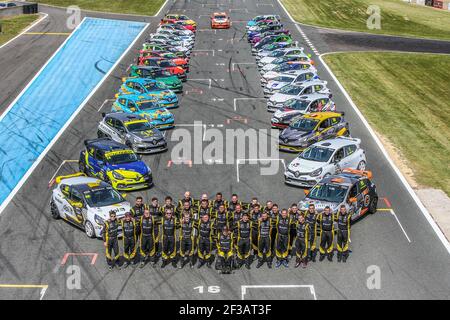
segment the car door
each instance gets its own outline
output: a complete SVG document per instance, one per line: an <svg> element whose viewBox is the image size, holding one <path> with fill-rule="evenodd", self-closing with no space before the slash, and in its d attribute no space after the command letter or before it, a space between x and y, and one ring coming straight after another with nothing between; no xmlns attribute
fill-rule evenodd
<svg viewBox="0 0 450 320"><path fill-rule="evenodd" d="M71 220L74 223L78 225L82 226L84 222L83 212L83 208L85 209L83 198L80 192L74 188L70 186L70 193L67 199L68 202L71 208L71 210L69 210L67 214L67 218Z"/></svg>
<svg viewBox="0 0 450 320"><path fill-rule="evenodd" d="M313 86L309 85L305 86L300 95L304 95L311 94L313 90Z"/></svg>
<svg viewBox="0 0 450 320"><path fill-rule="evenodd" d="M319 138L319 140L325 140L333 136L334 130L334 129L331 125L330 118L324 120L320 123L319 128L320 131L318 132Z"/></svg>
<svg viewBox="0 0 450 320"><path fill-rule="evenodd" d="M344 161L345 168L349 168L356 169L358 165L360 160L359 158L360 158L357 152L357 146L352 144L344 147L345 156Z"/></svg>
<svg viewBox="0 0 450 320"><path fill-rule="evenodd" d="M72 208L70 204L69 203L70 190L70 186L64 184L60 184L59 188L61 192L59 192L55 193L55 204L57 205L60 216L64 219L68 219L68 216L72 215L71 214Z"/></svg>
<svg viewBox="0 0 450 320"><path fill-rule="evenodd" d="M105 159L103 150L96 149L93 155L92 156L91 167L92 165L93 174L103 179L104 177L104 172L103 167L105 163L104 164Z"/></svg>
<svg viewBox="0 0 450 320"><path fill-rule="evenodd" d="M111 121L107 122L107 124L110 130L110 138L116 141L120 142L122 141L120 133L118 129L117 128L117 124L118 120L114 119L111 119Z"/></svg>
<svg viewBox="0 0 450 320"><path fill-rule="evenodd" d="M138 112L139 111L137 106L134 101L130 100L128 100L127 105L128 110L132 113Z"/></svg>
<svg viewBox="0 0 450 320"><path fill-rule="evenodd" d="M126 128L125 127L121 120L115 119L115 129L117 133L117 141L121 143L125 143Z"/></svg>
<svg viewBox="0 0 450 320"><path fill-rule="evenodd" d="M335 173L339 172L344 168L346 168L345 163L345 152L343 146L342 148L337 149L333 157L333 163L335 167Z"/></svg>

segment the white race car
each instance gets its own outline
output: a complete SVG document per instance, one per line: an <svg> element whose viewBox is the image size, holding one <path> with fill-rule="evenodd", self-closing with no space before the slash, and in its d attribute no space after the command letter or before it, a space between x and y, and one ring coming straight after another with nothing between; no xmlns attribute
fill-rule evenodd
<svg viewBox="0 0 450 320"><path fill-rule="evenodd" d="M264 64L260 62L259 64L258 62L258 70L259 68L261 74L264 74L285 63L290 62L299 62L308 63L312 66L314 63L310 60L309 56L303 53L304 54L294 55L290 55L281 57L276 59L269 63Z"/></svg>
<svg viewBox="0 0 450 320"><path fill-rule="evenodd" d="M343 137L339 137L334 139L326 140L316 143L307 148L289 164L285 172L285 183L288 184L301 187L311 187L329 175L340 173L342 169L348 168L362 170L366 170L366 160L365 151L360 148L361 139Z"/></svg>
<svg viewBox="0 0 450 320"><path fill-rule="evenodd" d="M104 223L109 217L110 211L115 211L118 219L123 218L126 212L130 211L130 203L125 200L121 194L105 182L97 178L89 177L82 173L78 173L72 175L64 176L60 176L55 179L57 185L53 190L50 204L51 214L54 219L61 218L74 225L84 230L87 236L91 238L101 237L101 233Z"/></svg>
<svg viewBox="0 0 450 320"><path fill-rule="evenodd" d="M317 74L311 71L300 70L300 72L294 73L290 73L282 74L274 78L267 83L263 91L266 98L274 94L279 92L282 88L288 85L295 84L299 84L304 83L308 81L320 80Z"/></svg>
<svg viewBox="0 0 450 320"><path fill-rule="evenodd" d="M174 43L174 45L175 45L192 49L192 48L194 44L192 41L186 40L183 39L177 36L166 35L158 33L154 34L150 34L149 39L148 37L147 42L152 42L161 40L162 41Z"/></svg>
<svg viewBox="0 0 450 320"><path fill-rule="evenodd" d="M193 38L195 38L195 33L190 30L184 29L180 27L181 28L178 28L170 24L162 24L157 28L156 33L158 33L163 30L167 30L182 34L183 35L190 36Z"/></svg>
<svg viewBox="0 0 450 320"><path fill-rule="evenodd" d="M300 55L304 53L304 48L294 47L290 48L285 48L279 49L269 52L264 56L257 55L256 58L258 61L259 59L258 64L264 65L270 63L283 56Z"/></svg>
<svg viewBox="0 0 450 320"><path fill-rule="evenodd" d="M309 81L299 84L294 84L286 86L277 93L273 95L268 99L267 106L269 112L273 112L281 108L285 102L293 98L308 94L317 93L326 94L330 94L331 92L327 87L327 82L320 80L312 80L314 81Z"/></svg>
<svg viewBox="0 0 450 320"><path fill-rule="evenodd" d="M301 76L300 75L304 74L313 73L318 79L317 72L314 67L314 69L307 69L291 70L280 72L271 71L265 74L261 77L261 84L264 88L270 80L271 81L277 77L284 75L289 75L299 76L301 77L298 79L302 79L302 77L307 77L305 76ZM298 81L302 81L303 80L298 80Z"/></svg>
<svg viewBox="0 0 450 320"><path fill-rule="evenodd" d="M194 45L195 39L190 36L180 35L176 34L171 31L165 30L161 30L161 31L155 34L154 33L155 37L167 37L167 39L182 41L186 43L187 45L192 47Z"/></svg>

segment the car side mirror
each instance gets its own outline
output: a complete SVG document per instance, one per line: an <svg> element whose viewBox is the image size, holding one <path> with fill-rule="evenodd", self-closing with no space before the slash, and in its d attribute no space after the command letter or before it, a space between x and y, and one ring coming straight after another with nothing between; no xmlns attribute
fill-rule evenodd
<svg viewBox="0 0 450 320"><path fill-rule="evenodd" d="M350 199L349 197L349 202L352 203L356 203L357 202L357 198L355 197L351 197Z"/></svg>
<svg viewBox="0 0 450 320"><path fill-rule="evenodd" d="M304 192L305 196L309 196L307 195L311 192L310 191L309 189L304 189Z"/></svg>

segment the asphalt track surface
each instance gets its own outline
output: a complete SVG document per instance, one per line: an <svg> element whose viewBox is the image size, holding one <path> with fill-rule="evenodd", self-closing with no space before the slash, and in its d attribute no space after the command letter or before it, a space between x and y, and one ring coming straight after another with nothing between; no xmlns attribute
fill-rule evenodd
<svg viewBox="0 0 450 320"><path fill-rule="evenodd" d="M61 221L54 221L49 214L50 189L46 186L63 160L77 159L85 138L96 137L97 122L102 118L98 110L104 101L113 97L128 66L135 58L144 35L103 84L45 157L0 216L0 284L31 285L48 285L43 299L241 299L241 285L299 285L299 288L270 288L248 289L246 299L313 299L312 289L318 299L450 299L450 275L447 267L450 261L448 253L415 203L403 186L369 134L317 58L313 56L318 65L319 75L328 82L338 109L345 111L352 135L361 138L380 197L379 208L393 208L401 225L389 211L381 211L355 224L352 229L351 245L352 253L347 264L324 262L310 264L306 270L288 269L266 269L239 270L231 275L220 275L211 268L174 270L170 265L164 269L148 267L143 269L107 270L101 241L88 239L83 232ZM199 23L194 55L191 60L190 79L213 79L209 88L209 80L189 80L185 85L185 92L181 97L180 108L174 111L177 124L192 125L195 120L222 130L242 128L269 129L270 114L266 110L256 66L251 64L236 65L233 72L233 63L255 63L248 44L244 38L245 22L258 14L278 13L295 38L309 51L301 36L275 0L254 1L250 0L190 1L186 0L168 4L162 12L184 12ZM161 198L168 194L177 199L188 189L197 197L203 192L214 193L221 190L227 198L233 193L238 193L244 201L255 195L262 201L272 199L284 207L303 198L302 190L284 185L282 165L276 175L260 176L258 164L239 166L240 182L236 176L236 164L197 165L173 164L169 167L170 152L144 158L154 171L155 187L148 191L129 194L130 201L138 194L143 194L146 200L155 195ZM234 22L232 29L210 32L208 17L212 11L229 10ZM39 299L40 288L0 288L0 299ZM37 53L35 73L63 40L43 35L34 40L47 42L52 51ZM68 279L67 268L72 265L81 267L81 289L68 289L65 283ZM375 265L381 269L381 288L373 291L367 288L368 268ZM10 53L26 55L27 61L33 61L29 46L20 38ZM28 69L15 75L20 78L15 85L23 87L33 73ZM220 293L198 293L197 286L220 286ZM89 256L70 256L63 262L63 257L69 253L97 253L98 257L93 265ZM69 164L62 167L60 174L72 173L77 167ZM20 91L10 81L5 87L13 95ZM156 30L159 17L147 19L152 23L148 31ZM233 102L235 98L256 98L239 102L235 112ZM294 155L279 154L288 163ZM52 18L53 28L61 28ZM193 131L194 127L186 126L186 130ZM174 131L168 133L169 140Z"/></svg>

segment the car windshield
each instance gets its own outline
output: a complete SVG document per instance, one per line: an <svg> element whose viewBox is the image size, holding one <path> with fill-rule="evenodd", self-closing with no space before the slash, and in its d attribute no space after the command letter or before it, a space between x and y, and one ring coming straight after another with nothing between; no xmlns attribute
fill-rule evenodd
<svg viewBox="0 0 450 320"><path fill-rule="evenodd" d="M347 193L348 187L332 184L319 184L312 188L308 196L309 199L324 201L329 202L340 203L344 201L346 193Z"/></svg>
<svg viewBox="0 0 450 320"><path fill-rule="evenodd" d="M278 57L283 56L284 52L283 51L279 51L277 50L269 54L269 57Z"/></svg>
<svg viewBox="0 0 450 320"><path fill-rule="evenodd" d="M219 15L215 16L215 19L226 19L226 16L224 15Z"/></svg>
<svg viewBox="0 0 450 320"><path fill-rule="evenodd" d="M139 160L136 155L132 152L125 152L121 151L123 152L111 152L108 156L108 153L106 156L109 163L113 165L123 164L133 162L135 162Z"/></svg>
<svg viewBox="0 0 450 320"><path fill-rule="evenodd" d="M299 156L299 158L312 161L321 162L328 162L334 151L334 150L327 148L315 146L313 146L304 150Z"/></svg>
<svg viewBox="0 0 450 320"><path fill-rule="evenodd" d="M126 127L127 127L128 131L133 132L137 132L146 131L152 129L152 125L147 121L138 121L140 122L135 122L125 123Z"/></svg>
<svg viewBox="0 0 450 320"><path fill-rule="evenodd" d="M279 76L277 78L276 76L273 80L275 81L282 82L292 82L293 78L292 77L284 76Z"/></svg>
<svg viewBox="0 0 450 320"><path fill-rule="evenodd" d="M154 77L170 77L171 75L169 71L165 70L156 70L158 71L154 71L153 74Z"/></svg>
<svg viewBox="0 0 450 320"><path fill-rule="evenodd" d="M309 105L310 101L301 100L295 99L290 99L285 103L285 107L297 110L302 111L306 110Z"/></svg>
<svg viewBox="0 0 450 320"><path fill-rule="evenodd" d="M279 65L274 68L273 71L277 72L281 72L293 69L295 68L290 64L286 64L288 63L280 65Z"/></svg>
<svg viewBox="0 0 450 320"><path fill-rule="evenodd" d="M145 110L150 110L159 108L159 104L157 102L153 101L140 101L142 102L138 102L137 104L140 110L144 111Z"/></svg>
<svg viewBox="0 0 450 320"><path fill-rule="evenodd" d="M300 131L308 132L313 131L316 126L318 122L318 120L309 119L303 118L301 118L297 120L290 123L289 127L297 130Z"/></svg>
<svg viewBox="0 0 450 320"><path fill-rule="evenodd" d="M282 94L293 95L297 95L301 93L304 88L301 86L294 86L290 85L280 90L280 91Z"/></svg>
<svg viewBox="0 0 450 320"><path fill-rule="evenodd" d="M90 207L101 207L108 206L120 203L124 201L123 197L115 190L112 188L103 188L101 189L95 189L84 192L84 197L86 201Z"/></svg>
<svg viewBox="0 0 450 320"><path fill-rule="evenodd" d="M148 82L143 86L148 90L146 91L163 90L167 89L167 88L163 83L159 82L151 81L152 82Z"/></svg>
<svg viewBox="0 0 450 320"><path fill-rule="evenodd" d="M175 67L176 65L172 61L168 60L164 61L159 61L158 64L159 66L164 68L171 67Z"/></svg>

